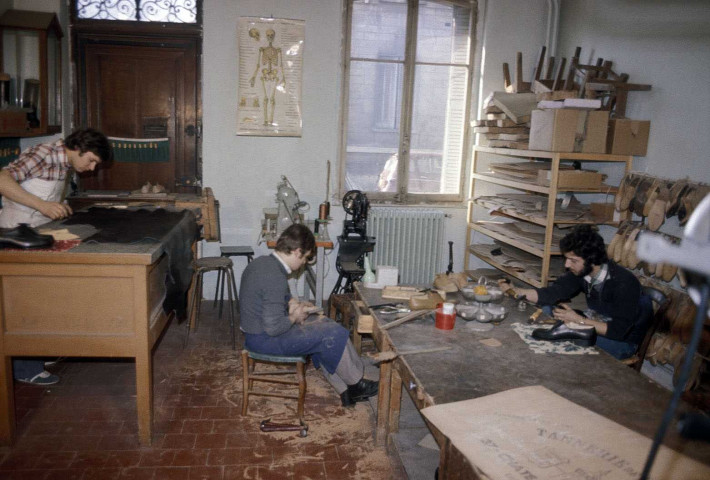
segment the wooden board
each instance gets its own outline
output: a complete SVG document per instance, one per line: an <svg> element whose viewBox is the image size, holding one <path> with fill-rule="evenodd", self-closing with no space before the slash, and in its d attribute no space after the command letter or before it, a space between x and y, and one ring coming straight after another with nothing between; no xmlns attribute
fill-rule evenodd
<svg viewBox="0 0 710 480"><path fill-rule="evenodd" d="M537 97L534 93L519 93L493 92L492 103L498 107L512 120L516 123L524 123L530 121L531 112L536 108L538 102Z"/></svg>
<svg viewBox="0 0 710 480"><path fill-rule="evenodd" d="M474 133L483 133L506 134L528 134L530 130L526 127L474 127L473 129Z"/></svg>

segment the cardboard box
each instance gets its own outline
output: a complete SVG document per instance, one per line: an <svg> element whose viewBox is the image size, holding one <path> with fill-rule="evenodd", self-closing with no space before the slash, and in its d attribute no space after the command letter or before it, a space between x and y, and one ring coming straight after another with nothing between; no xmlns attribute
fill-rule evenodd
<svg viewBox="0 0 710 480"><path fill-rule="evenodd" d="M594 202L590 204L590 212L595 221L599 223L616 221L620 221L621 216L619 211L615 210L615 206L614 203L594 203Z"/></svg>
<svg viewBox="0 0 710 480"><path fill-rule="evenodd" d="M644 121L625 119L612 119L609 123L607 154L646 156L650 128L650 121Z"/></svg>
<svg viewBox="0 0 710 480"><path fill-rule="evenodd" d="M575 109L555 109L553 110L534 110L532 113L529 148L533 150L564 152L605 153L607 148L606 144L609 112L605 111L591 111Z"/></svg>
<svg viewBox="0 0 710 480"><path fill-rule="evenodd" d="M582 170L558 170L558 189L572 188L591 189L598 189L601 185L603 176L601 173ZM549 170L538 170L538 184L549 186L552 172Z"/></svg>

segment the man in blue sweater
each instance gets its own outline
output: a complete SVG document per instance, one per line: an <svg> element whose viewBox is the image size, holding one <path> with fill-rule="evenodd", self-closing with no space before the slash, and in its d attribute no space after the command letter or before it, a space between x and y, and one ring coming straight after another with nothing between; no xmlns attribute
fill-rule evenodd
<svg viewBox="0 0 710 480"><path fill-rule="evenodd" d="M349 332L331 319L311 314L315 306L291 297L287 275L304 267L308 260L315 252L315 239L310 230L302 224L294 224L285 230L278 239L274 252L270 255L259 257L248 265L241 278L240 295L240 315L241 329L245 334L245 345L249 350L265 354L286 355L308 355L341 397L342 406L349 407L378 393L378 382L364 379L364 366L349 338Z"/></svg>
<svg viewBox="0 0 710 480"><path fill-rule="evenodd" d="M542 340L596 339L596 345L618 359L628 358L634 354L645 335L652 312L651 299L642 294L640 283L633 273L608 259L603 239L592 225L580 225L575 228L560 241L560 249L564 256L567 273L546 288L516 289L517 294L525 296L530 302L545 306L556 306L551 312L556 320L563 322L549 330L539 329L532 333L534 337ZM571 308L568 303L559 303L570 299L582 292L585 294L588 308L583 314ZM499 283L504 291L512 287L504 281ZM592 329L591 336L583 332Z"/></svg>

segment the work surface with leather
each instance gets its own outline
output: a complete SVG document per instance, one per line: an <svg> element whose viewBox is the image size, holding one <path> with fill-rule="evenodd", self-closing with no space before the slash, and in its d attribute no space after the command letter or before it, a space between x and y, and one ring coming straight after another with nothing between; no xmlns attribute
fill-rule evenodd
<svg viewBox="0 0 710 480"><path fill-rule="evenodd" d="M670 398L671 393L602 351L597 355L564 355L548 353L535 353L512 328L513 323L526 323L534 309L530 305L525 312L517 310L515 302L506 296L504 303L509 312L506 318L487 332L473 332L466 328L467 322L458 316L453 331L435 329L433 315L427 315L389 329L381 330L381 326L396 320L396 315L373 312L375 320L374 336L379 348L391 346L397 351L410 351L434 349L446 346L449 350L400 356L397 361L402 370L405 389L411 392L418 407L454 402L489 395L519 387L541 385L569 400L647 437L652 437ZM700 461L710 462L710 445L685 441L678 436L674 431L667 436L666 445ZM388 302L380 296L381 290L365 288L357 284L357 292L368 306ZM681 404L679 412L690 408Z"/></svg>

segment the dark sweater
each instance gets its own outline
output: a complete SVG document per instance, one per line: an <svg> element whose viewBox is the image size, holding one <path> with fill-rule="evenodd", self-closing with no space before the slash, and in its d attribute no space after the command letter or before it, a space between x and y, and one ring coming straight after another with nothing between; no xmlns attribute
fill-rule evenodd
<svg viewBox="0 0 710 480"><path fill-rule="evenodd" d="M242 275L239 295L240 311L240 327L245 333L254 334L261 334L265 333L271 336L281 335L292 327L288 314L288 302L291 297L288 285L287 273L283 265L272 255L260 257L249 263Z"/></svg>
<svg viewBox="0 0 710 480"><path fill-rule="evenodd" d="M607 279L601 284L601 289L595 288L590 288L590 284L583 278L568 272L548 287L537 289L539 305L553 305L560 301L570 299L581 292L585 293L588 307L597 313L610 319L607 323L606 338L637 344L641 342L645 333L645 322L639 322L639 305L641 293L641 287L637 278L629 271L609 260L608 264L609 270Z"/></svg>

